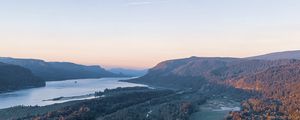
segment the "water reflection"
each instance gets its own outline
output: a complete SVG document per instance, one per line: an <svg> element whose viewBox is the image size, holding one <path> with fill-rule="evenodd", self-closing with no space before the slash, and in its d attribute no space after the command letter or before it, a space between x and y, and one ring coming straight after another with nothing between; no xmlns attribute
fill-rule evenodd
<svg viewBox="0 0 300 120"><path fill-rule="evenodd" d="M97 91L102 91L107 88L111 89L112 88L123 87L144 86L146 86L145 85L122 82L117 81L120 80L125 80L130 78L102 78L100 79L88 79L74 80L60 81L48 82L46 83L46 87L29 89L12 92L0 94L0 109L2 108L6 108L19 105L37 105L42 106L56 103L67 102L65 101L42 101L45 100L60 97L65 96L63 97L76 96L90 94L91 94ZM91 98L93 97L88 97Z"/></svg>

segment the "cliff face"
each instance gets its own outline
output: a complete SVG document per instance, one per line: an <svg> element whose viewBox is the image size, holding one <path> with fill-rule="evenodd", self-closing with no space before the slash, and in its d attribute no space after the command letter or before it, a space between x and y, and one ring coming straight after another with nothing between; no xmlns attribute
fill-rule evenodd
<svg viewBox="0 0 300 120"><path fill-rule="evenodd" d="M24 68L19 66L0 63L0 92L3 92L15 90L22 89L26 88L39 87L45 86L45 81L44 81L37 77L32 74L30 70Z"/></svg>

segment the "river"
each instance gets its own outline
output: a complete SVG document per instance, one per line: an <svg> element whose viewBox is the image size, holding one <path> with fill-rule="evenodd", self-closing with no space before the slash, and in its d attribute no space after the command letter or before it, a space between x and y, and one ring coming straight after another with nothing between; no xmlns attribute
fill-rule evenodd
<svg viewBox="0 0 300 120"><path fill-rule="evenodd" d="M146 86L145 85L129 83L125 82L119 82L119 80L124 80L129 79L131 78L102 78L98 79L78 79L74 80L56 81L46 82L46 87L27 89L5 93L0 94L0 109L5 108L21 105L29 106L29 105L33 106L36 105L43 106L52 104L65 102L74 100L87 99L95 98L92 96L84 98L79 98L67 100L57 101L44 101L51 99L60 97L64 97L79 96L83 95L92 94L96 92L97 91L102 91L108 88L109 89L120 87Z"/></svg>

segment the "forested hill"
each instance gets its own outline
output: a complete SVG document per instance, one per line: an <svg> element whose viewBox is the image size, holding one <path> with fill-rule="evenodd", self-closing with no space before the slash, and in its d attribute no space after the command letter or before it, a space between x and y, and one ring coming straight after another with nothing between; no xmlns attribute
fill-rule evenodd
<svg viewBox="0 0 300 120"><path fill-rule="evenodd" d="M193 57L190 58L178 59L165 61L160 63L149 71L145 76L136 79L130 80L133 82L144 83L154 85L172 87L192 87L196 88L202 87L203 83L210 82L221 83L225 84L229 80L236 79L241 77L255 74L266 70L271 67L290 64L297 60L276 60L272 61L264 60L254 60L235 58L215 58Z"/></svg>
<svg viewBox="0 0 300 120"><path fill-rule="evenodd" d="M92 78L111 77L115 77L120 76L120 75L110 72L99 66L88 66L67 62L46 62L42 60L34 59L18 59L14 58L0 57L0 62L11 64L18 65L31 70L33 74L47 81L53 81L62 80L73 79Z"/></svg>
<svg viewBox="0 0 300 120"><path fill-rule="evenodd" d="M243 77L235 81L230 82L237 88L246 89L250 89L258 91L264 94L264 98L247 100L247 102L243 103L243 111L234 117L240 116L246 118L258 118L262 116L269 116L270 118L285 119L300 120L300 88L299 90L300 84L300 61L295 62L287 65L272 67L263 72L256 74L251 76Z"/></svg>
<svg viewBox="0 0 300 120"><path fill-rule="evenodd" d="M0 92L4 92L21 89L25 88L40 87L45 86L45 81L33 75L31 71L25 68L19 66L6 64L4 63L0 63Z"/></svg>
<svg viewBox="0 0 300 120"><path fill-rule="evenodd" d="M292 119L300 119L300 104L299 100L300 92L298 88L300 87L300 60L292 59L264 60L239 58L214 58L193 57L181 59L163 61L153 68L149 70L149 73L142 77L136 79L130 80L132 82L149 84L150 85L163 87L185 89L190 88L197 89L204 91L205 86L212 86L209 88L219 89L212 85L223 85L236 88L237 90L254 91L263 96L257 98L254 95L255 100L250 99L250 102L244 103L243 110L246 110L233 116L237 118L246 119L254 118L261 119L259 118L267 119L269 115L270 118L283 119L287 118Z"/></svg>

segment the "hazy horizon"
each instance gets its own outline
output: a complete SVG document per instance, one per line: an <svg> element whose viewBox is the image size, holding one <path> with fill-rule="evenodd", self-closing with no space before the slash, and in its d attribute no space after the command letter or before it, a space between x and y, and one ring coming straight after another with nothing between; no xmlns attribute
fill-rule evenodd
<svg viewBox="0 0 300 120"><path fill-rule="evenodd" d="M47 62L71 62L79 64L88 65L98 65L107 69L119 68L128 69L133 69L140 70L149 69L153 67L163 61L170 60L186 58L193 57L224 57L241 58L252 57L257 56L264 55L272 53L288 52L293 51L300 51L297 49L298 50L294 49L296 50L289 50L279 51L275 51L267 53L255 54L257 55L244 56L240 57L242 56L191 56L176 58L171 58L164 60L162 60L156 63L152 66L146 67L138 67L134 66L136 67L128 66L119 66L115 65L115 66L113 65L109 66L98 64L90 64L80 63L73 61L69 61L53 60L48 60L40 58L36 58L22 57L23 58L19 57L4 56L0 56L1 57L13 58L22 59L38 59L43 60Z"/></svg>
<svg viewBox="0 0 300 120"><path fill-rule="evenodd" d="M189 57L191 56L210 57L246 57L275 52L295 50L299 49L300 39L300 16L298 16L300 1L293 0L289 1L275 0L267 0L263 1L259 0L248 1L232 0L225 1L219 0L206 1L198 0L191 0L187 1L179 0L89 0L85 1L75 0L51 0L47 1L31 0L24 1L20 0L4 0L0 2L0 57L32 58L41 59L48 61L66 61L89 65L99 65L109 68L115 67L136 68L149 68L164 60Z"/></svg>

